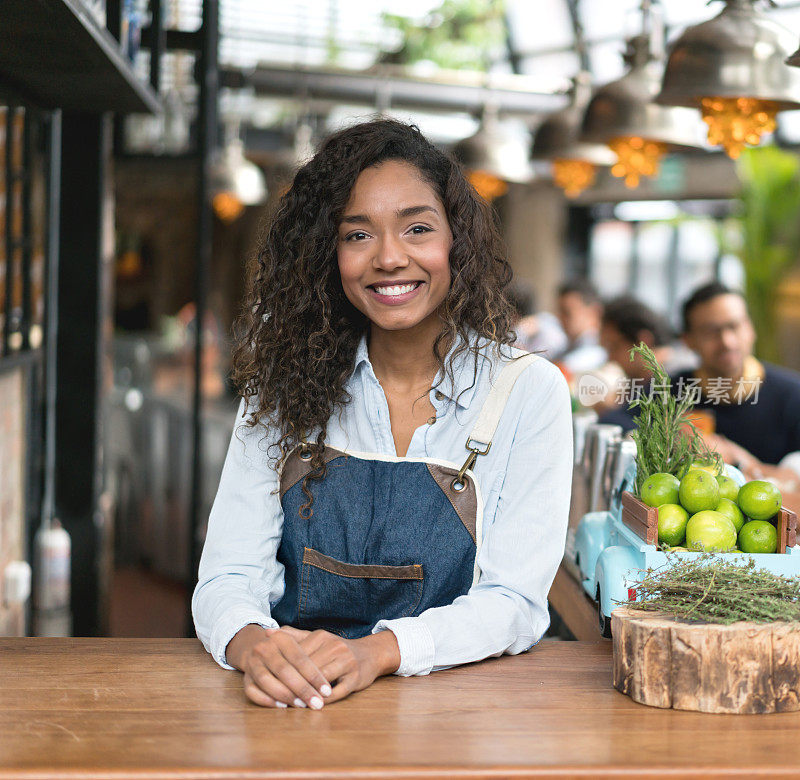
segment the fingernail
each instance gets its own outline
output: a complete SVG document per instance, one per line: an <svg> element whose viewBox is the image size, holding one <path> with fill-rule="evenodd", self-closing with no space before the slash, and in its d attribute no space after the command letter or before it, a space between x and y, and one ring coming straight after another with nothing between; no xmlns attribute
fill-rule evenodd
<svg viewBox="0 0 800 780"><path fill-rule="evenodd" d="M315 696L310 699L310 705L312 708L317 710L323 708L323 702L320 698Z"/></svg>
<svg viewBox="0 0 800 780"><path fill-rule="evenodd" d="M288 706L286 703L278 701L275 702L276 707L281 708L287 708Z"/></svg>
<svg viewBox="0 0 800 780"><path fill-rule="evenodd" d="M295 698L293 703L295 707L299 707L304 708L307 706L306 703L299 698Z"/></svg>
<svg viewBox="0 0 800 780"><path fill-rule="evenodd" d="M322 686L321 687L320 692L321 692L323 696L330 696L332 692L331 686L327 684L326 684Z"/></svg>

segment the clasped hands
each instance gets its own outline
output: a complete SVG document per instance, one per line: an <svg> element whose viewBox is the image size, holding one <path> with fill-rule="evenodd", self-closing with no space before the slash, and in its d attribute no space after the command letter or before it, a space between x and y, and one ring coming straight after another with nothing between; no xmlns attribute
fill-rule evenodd
<svg viewBox="0 0 800 780"><path fill-rule="evenodd" d="M267 629L251 624L243 628L229 643L227 651L228 662L244 673L244 690L247 697L260 706L282 708L290 706L319 709L367 687L378 677L396 671L400 662L399 650L393 633L387 630L358 639L349 640L323 630L307 631L288 626Z"/></svg>

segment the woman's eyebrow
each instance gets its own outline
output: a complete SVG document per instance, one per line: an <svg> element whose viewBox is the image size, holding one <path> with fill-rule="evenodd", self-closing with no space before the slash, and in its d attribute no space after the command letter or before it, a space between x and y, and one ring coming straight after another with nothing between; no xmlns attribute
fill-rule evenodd
<svg viewBox="0 0 800 780"><path fill-rule="evenodd" d="M403 218L417 215L426 212L430 212L438 216L437 210L430 206L426 205L418 205L404 208L396 211L396 216L399 218Z"/></svg>
<svg viewBox="0 0 800 780"><path fill-rule="evenodd" d="M397 218L405 218L428 212L438 216L438 211L433 207L426 205L417 205L398 209L395 213ZM344 215L341 219L341 224L371 223L369 216L362 214L354 214L352 215Z"/></svg>
<svg viewBox="0 0 800 780"><path fill-rule="evenodd" d="M357 215L346 215L341 218L341 223L351 224L358 223L370 223L371 221L367 215L355 214Z"/></svg>

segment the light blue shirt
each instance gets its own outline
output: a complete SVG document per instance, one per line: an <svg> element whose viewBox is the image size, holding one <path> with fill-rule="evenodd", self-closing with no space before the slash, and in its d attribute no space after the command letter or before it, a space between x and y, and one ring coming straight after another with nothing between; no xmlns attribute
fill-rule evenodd
<svg viewBox="0 0 800 780"><path fill-rule="evenodd" d="M479 456L473 468L484 500L483 540L477 559L481 574L472 588L449 605L430 609L418 616L379 621L372 631L391 630L397 638L401 660L397 675L417 675L489 657L523 652L539 641L549 624L547 596L564 551L570 496L572 457L572 435L569 392L563 376L553 364L541 358L523 370L512 391L487 455ZM278 437L274 428L242 426L245 409L242 401L210 518L192 605L197 635L219 664L228 669L225 653L228 642L248 623L277 628L269 610L284 593L283 566L275 559L282 535L283 513L278 492L279 478L267 449ZM461 463L467 458L466 439L476 422L491 385L508 358L523 353L507 346L500 360L488 346L481 349L476 382L472 383L474 363L470 352L456 360L453 383L446 379L429 395L436 412L435 421L415 430L406 455L410 458L434 458ZM353 400L329 421L326 444L337 449L396 456L387 400L369 360L365 338L356 353L355 366L346 388Z"/></svg>

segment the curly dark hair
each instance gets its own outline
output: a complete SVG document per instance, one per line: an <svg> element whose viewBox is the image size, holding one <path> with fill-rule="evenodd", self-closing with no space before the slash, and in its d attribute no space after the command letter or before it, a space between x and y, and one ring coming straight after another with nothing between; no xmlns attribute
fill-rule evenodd
<svg viewBox="0 0 800 780"><path fill-rule="evenodd" d="M640 341L640 335L642 331L648 331L653 335L654 346L659 347L668 344L673 338L672 330L667 319L631 295L622 295L610 301L605 304L601 323L610 325L617 329L624 338L634 345Z"/></svg>
<svg viewBox="0 0 800 780"><path fill-rule="evenodd" d="M511 309L504 292L512 276L494 212L468 182L459 163L432 145L415 126L386 118L343 129L327 138L315 156L297 172L290 188L282 196L269 221L259 249L242 315L237 322L232 381L251 410L246 425L267 424L279 426L277 464L299 444L306 443L311 451L311 473L302 486L311 506L308 480L325 476L324 447L330 415L350 401L345 385L354 368L356 348L370 321L345 297L338 268L337 249L339 222L361 171L389 160L411 163L436 192L444 206L453 238L449 256L452 284L439 312L442 326L432 349L442 377L453 379L453 363L461 353L472 351L476 377L480 352L473 333L495 344L496 349L513 342ZM314 442L305 442L314 430L319 430Z"/></svg>

